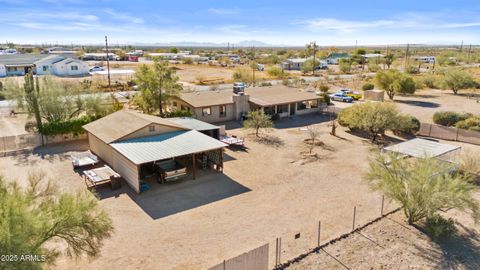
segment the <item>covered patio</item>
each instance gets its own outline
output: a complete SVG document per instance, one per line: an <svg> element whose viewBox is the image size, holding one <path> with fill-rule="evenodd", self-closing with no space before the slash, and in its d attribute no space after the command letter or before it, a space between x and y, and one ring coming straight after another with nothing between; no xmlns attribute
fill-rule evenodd
<svg viewBox="0 0 480 270"><path fill-rule="evenodd" d="M213 138L194 130L183 130L152 136L132 139L116 142L109 145L130 161L136 166L138 178L138 184L142 193L147 190L156 182L161 184L187 177L197 178L198 170L211 170L223 172L223 149L227 145Z"/></svg>

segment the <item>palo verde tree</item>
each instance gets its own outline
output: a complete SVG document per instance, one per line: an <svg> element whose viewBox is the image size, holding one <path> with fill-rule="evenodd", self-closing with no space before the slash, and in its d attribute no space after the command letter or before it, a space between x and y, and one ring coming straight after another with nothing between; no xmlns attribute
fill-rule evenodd
<svg viewBox="0 0 480 270"><path fill-rule="evenodd" d="M43 174L30 175L28 188L22 188L15 182L8 182L0 178L0 254L10 254L18 257L7 264L0 261L0 269L42 269L44 265L53 264L62 251L56 248L52 243L63 243L67 254L71 256L79 256L83 254L90 256L96 256L99 252L104 240L110 236L113 230L112 221L104 211L99 208L98 201L90 192L86 191L59 194L55 186L49 182L42 182ZM37 261L21 260L22 254L31 254L37 256Z"/></svg>
<svg viewBox="0 0 480 270"><path fill-rule="evenodd" d="M262 128L271 128L273 127L273 123L270 116L266 115L263 110L258 110L254 111L250 111L248 114L248 119L243 122L244 128L248 129L252 129L256 131L255 132L256 137L259 137L259 130Z"/></svg>
<svg viewBox="0 0 480 270"><path fill-rule="evenodd" d="M365 175L364 179L369 185L372 190L381 192L387 198L399 203L403 208L409 224L413 224L425 218L430 219L435 219L440 210L455 209L462 211L469 212L475 221L480 220L480 207L479 202L475 199L474 194L478 189L472 182L473 177L466 172L452 171L450 166L437 159L429 158L405 159L393 154L379 154L371 160L368 173Z"/></svg>
<svg viewBox="0 0 480 270"><path fill-rule="evenodd" d="M381 103L367 102L365 103L360 103L342 110L338 116L338 123L342 126L348 127L350 130L367 132L371 134L373 143L379 135L383 135L385 131L395 129L399 113L393 103Z"/></svg>
<svg viewBox="0 0 480 270"><path fill-rule="evenodd" d="M177 97L182 89L182 85L178 81L179 79L174 69L170 68L168 62L155 58L153 66L145 65L140 66L135 73L135 79L141 94L135 96L134 102L138 105L143 112L150 114L152 114L158 110L160 114L163 114L163 106L173 97Z"/></svg>
<svg viewBox="0 0 480 270"><path fill-rule="evenodd" d="M464 71L456 69L450 69L445 72L445 75L443 81L444 88L449 89L451 89L455 95L457 95L459 90L466 89L474 86L475 82L472 76L468 73Z"/></svg>
<svg viewBox="0 0 480 270"><path fill-rule="evenodd" d="M416 85L414 80L409 76L400 72L400 71L394 69L386 71L378 71L375 77L375 81L378 87L386 92L389 98L392 100L396 94L413 94L416 89Z"/></svg>

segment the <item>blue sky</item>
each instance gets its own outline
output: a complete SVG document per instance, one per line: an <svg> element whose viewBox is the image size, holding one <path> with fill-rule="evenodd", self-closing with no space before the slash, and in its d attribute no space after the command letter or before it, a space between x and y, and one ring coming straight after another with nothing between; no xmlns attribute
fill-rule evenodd
<svg viewBox="0 0 480 270"><path fill-rule="evenodd" d="M224 43L229 42L233 43L245 40L257 40L276 45L303 45L313 40L322 45L354 45L357 39L360 45L417 43L438 44L442 43L458 44L463 40L465 44L480 44L480 1L476 0L410 0L356 1L352 0L334 1L260 1L243 0L239 1L191 1L97 0L93 1L79 0L0 0L0 40L21 43L32 43L57 42L65 44L76 43L101 43L104 35L108 35L111 43L171 43L185 41Z"/></svg>

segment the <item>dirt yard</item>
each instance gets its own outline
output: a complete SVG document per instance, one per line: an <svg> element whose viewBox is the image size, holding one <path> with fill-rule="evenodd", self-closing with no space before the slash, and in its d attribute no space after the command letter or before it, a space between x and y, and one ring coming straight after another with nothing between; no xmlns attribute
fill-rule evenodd
<svg viewBox="0 0 480 270"><path fill-rule="evenodd" d="M226 151L224 174L206 172L196 181L187 179L170 185L156 186L151 190L141 195L134 194L131 189L125 186L119 191L114 192L100 188L100 204L113 219L115 230L113 237L107 240L98 258L76 260L65 258L58 261L57 268L86 269L203 269L269 242L271 253L270 260L273 267L275 238L284 237L284 259L292 258L316 244L316 225L320 219L324 221L322 239L332 238L350 229L353 205L358 207L357 222L362 224L378 216L380 212L381 197L369 191L360 178L367 166L366 159L372 146L364 140L339 130L340 139L328 135L328 120L317 116L282 121L277 128L268 134L268 139L257 142L251 137L247 138L248 151ZM9 179L24 181L30 171L43 171L66 192L86 188L79 174L73 171L68 157L70 153L87 148L85 144L71 144L41 149L30 155L0 158L0 173ZM321 132L321 139L327 146L314 149L319 158L305 159L303 140L308 137L302 126L316 122ZM302 241L288 242L298 232L302 233ZM235 128L229 132L243 137L243 130Z"/></svg>
<svg viewBox="0 0 480 270"><path fill-rule="evenodd" d="M100 205L112 218L115 229L114 235L105 242L100 256L94 259L71 259L63 256L57 263L56 269L204 269L248 251L266 243L270 243L270 267L274 264L275 237L282 237L282 262L295 257L316 245L318 221L322 221L322 242L327 241L351 230L353 207L357 206L356 227L380 216L381 196L371 192L360 179L367 167L367 157L374 147L365 139L354 136L338 128L338 138L328 134L330 129L328 117L313 115L280 121L275 128L260 140L251 135L246 138L247 151L225 150L224 174L204 171L195 181L188 179L166 185L153 185L151 190L137 196L126 184L120 190L112 191L107 188L99 188ZM86 188L79 173L72 170L69 154L88 148L84 142L37 149L33 154L0 158L0 174L15 181L24 182L30 171L44 171L65 193ZM312 156L303 142L308 138L306 127L313 124L320 132L320 140L325 144L314 148ZM245 131L231 123L228 132L238 136L245 136ZM395 205L387 203L384 211L394 209ZM294 235L299 233L301 237L295 240Z"/></svg>

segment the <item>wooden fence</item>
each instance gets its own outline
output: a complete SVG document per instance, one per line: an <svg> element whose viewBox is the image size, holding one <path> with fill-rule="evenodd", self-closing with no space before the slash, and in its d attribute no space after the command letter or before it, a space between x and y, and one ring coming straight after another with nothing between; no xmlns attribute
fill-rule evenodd
<svg viewBox="0 0 480 270"><path fill-rule="evenodd" d="M269 243L259 247L248 252L242 254L236 257L225 261L213 267L209 268L209 270L267 270L269 262Z"/></svg>
<svg viewBox="0 0 480 270"><path fill-rule="evenodd" d="M456 141L474 144L480 145L480 132L462 129L460 129L453 127L449 127L426 123L422 123L420 129L417 133L417 135L425 136L430 137L447 140Z"/></svg>

